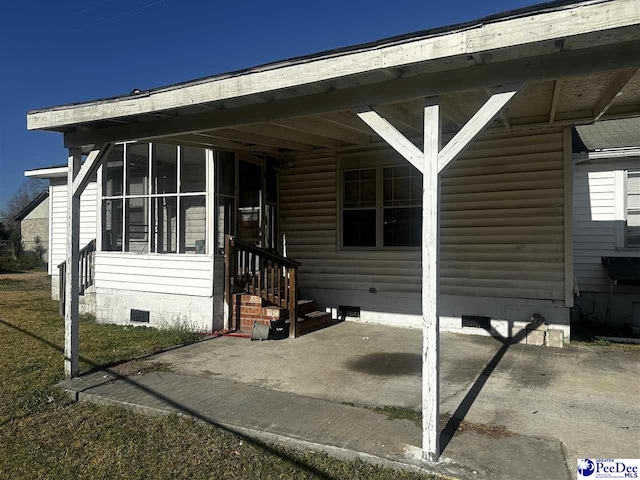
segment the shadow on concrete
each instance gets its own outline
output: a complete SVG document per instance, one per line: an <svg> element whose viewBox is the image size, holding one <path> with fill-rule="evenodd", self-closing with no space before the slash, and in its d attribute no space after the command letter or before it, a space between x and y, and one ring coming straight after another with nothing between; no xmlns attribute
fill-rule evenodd
<svg viewBox="0 0 640 480"><path fill-rule="evenodd" d="M493 373L507 352L511 344L520 342L526 337L526 330L522 329L517 335L512 336L513 326L511 322L508 323L508 334L505 338L498 331L493 328L488 329L493 338L497 339L502 345L485 366L465 396L440 433L440 452L443 453L447 447L460 426L489 378Z"/></svg>
<svg viewBox="0 0 640 480"><path fill-rule="evenodd" d="M373 353L361 356L348 361L344 364L350 370L362 373L379 376L412 375L420 375L422 368L422 360L421 355L401 352L382 352L378 353Z"/></svg>
<svg viewBox="0 0 640 480"><path fill-rule="evenodd" d="M240 437L245 441L298 467L305 470L315 478L330 480L334 478L313 466L297 458L291 456L265 443L219 424L191 409L167 397L144 385L140 384L131 378L120 374L112 369L105 368L87 358L80 356L80 360L88 364L92 367L92 371L101 370L106 372L114 378L111 380L121 380L160 400L165 402L178 410L178 413L190 416L204 423ZM64 354L64 348L49 341L29 331L8 322L4 320L0 320L0 324L4 325L32 338L50 347L55 350Z"/></svg>

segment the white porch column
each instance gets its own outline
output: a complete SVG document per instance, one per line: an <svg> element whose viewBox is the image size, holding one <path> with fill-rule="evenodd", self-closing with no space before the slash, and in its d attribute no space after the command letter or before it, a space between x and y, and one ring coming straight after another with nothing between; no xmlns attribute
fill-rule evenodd
<svg viewBox="0 0 640 480"><path fill-rule="evenodd" d="M438 98L427 98L425 102L424 117L423 204L422 239L422 306L423 316L422 401L423 433L423 455L426 460L436 462L440 453L439 442L439 328L438 305L438 266L439 244L439 168L438 159L441 141L441 122L439 102Z"/></svg>
<svg viewBox="0 0 640 480"><path fill-rule="evenodd" d="M78 148L70 148L68 159L68 173L67 192L68 196L66 265L65 274L65 333L64 364L66 378L72 378L77 375L79 364L79 249L80 217L80 194L75 194L73 184L80 169L81 165L82 150Z"/></svg>

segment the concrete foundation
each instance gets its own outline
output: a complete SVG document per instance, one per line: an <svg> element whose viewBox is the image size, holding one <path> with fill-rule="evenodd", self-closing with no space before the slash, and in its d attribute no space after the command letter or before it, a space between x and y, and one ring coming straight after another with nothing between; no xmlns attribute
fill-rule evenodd
<svg viewBox="0 0 640 480"><path fill-rule="evenodd" d="M136 292L98 288L96 292L96 321L104 323L143 325L158 327L165 327L182 326L196 331L209 332L213 330L213 302L211 297L201 297L182 295L171 295L164 293ZM149 311L149 323L131 322L131 309Z"/></svg>
<svg viewBox="0 0 640 480"><path fill-rule="evenodd" d="M508 298L472 297L441 295L439 299L440 327L441 331L445 331L468 334L501 336L507 338L517 337L529 322L534 313L542 314L550 328L562 330L565 343L570 341L570 309L564 306L564 303L547 300ZM302 288L302 298L312 298L322 305L335 311L341 306L360 307L360 317L346 317L349 321L412 328L422 328L421 299L415 296L393 296L360 291L317 289L306 289ZM462 327L462 315L490 317L489 329L474 327Z"/></svg>

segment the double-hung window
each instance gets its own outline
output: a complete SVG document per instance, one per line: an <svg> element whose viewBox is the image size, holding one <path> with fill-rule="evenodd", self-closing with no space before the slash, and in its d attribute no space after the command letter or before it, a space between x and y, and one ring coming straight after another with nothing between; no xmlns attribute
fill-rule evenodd
<svg viewBox="0 0 640 480"><path fill-rule="evenodd" d="M342 248L368 248L419 247L421 238L422 212L422 174L411 165L401 165L342 171Z"/></svg>
<svg viewBox="0 0 640 480"><path fill-rule="evenodd" d="M207 199L207 150L197 148L145 143L129 143L115 146L103 166L102 205L103 233L102 249L106 251L120 251L138 253L205 253L207 237L206 211Z"/></svg>
<svg viewBox="0 0 640 480"><path fill-rule="evenodd" d="M626 247L640 247L640 169L633 171L627 171L626 180L626 215L625 244Z"/></svg>

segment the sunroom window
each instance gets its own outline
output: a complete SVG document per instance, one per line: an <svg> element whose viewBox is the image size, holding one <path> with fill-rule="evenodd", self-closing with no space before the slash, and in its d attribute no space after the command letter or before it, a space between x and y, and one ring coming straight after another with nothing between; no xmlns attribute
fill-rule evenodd
<svg viewBox="0 0 640 480"><path fill-rule="evenodd" d="M207 151L203 149L144 143L130 143L114 147L103 167L102 203L103 215L103 251L120 251L144 254L149 253L189 253L206 254L207 234L207 180Z"/></svg>

